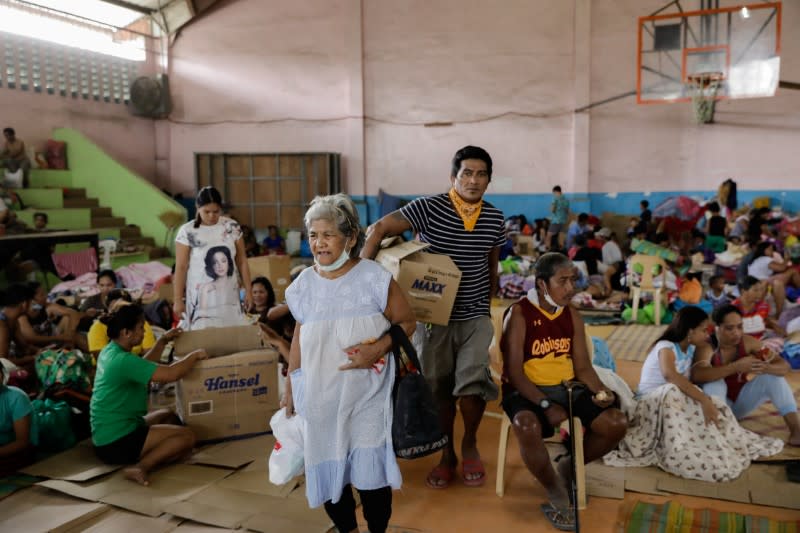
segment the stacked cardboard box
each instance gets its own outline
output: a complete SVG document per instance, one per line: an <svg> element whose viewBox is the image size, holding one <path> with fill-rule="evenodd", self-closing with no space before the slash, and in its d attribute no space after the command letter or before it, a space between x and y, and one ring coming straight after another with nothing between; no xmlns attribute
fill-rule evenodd
<svg viewBox="0 0 800 533"><path fill-rule="evenodd" d="M177 385L177 405L179 414L201 441L251 434L262 433L269 430L269 421L272 415L279 407L278 381L279 377L278 353L270 347L263 347L257 326L214 328L184 332L175 342L175 355L181 357L196 349L204 348L210 357L200 362Z"/></svg>

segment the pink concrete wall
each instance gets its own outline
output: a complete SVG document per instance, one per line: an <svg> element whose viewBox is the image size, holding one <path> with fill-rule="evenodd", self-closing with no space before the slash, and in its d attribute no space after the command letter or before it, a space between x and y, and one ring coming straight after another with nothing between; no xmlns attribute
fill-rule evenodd
<svg viewBox="0 0 800 533"><path fill-rule="evenodd" d="M145 178L153 180L155 176L154 120L132 117L124 105L78 99L2 87L0 91L0 119L3 127L12 126L28 146L33 146L40 152L54 128L65 127L77 129L124 165Z"/></svg>
<svg viewBox="0 0 800 533"><path fill-rule="evenodd" d="M227 1L184 30L171 50L170 63L171 84L174 96L169 153L172 189L188 192L195 191L194 152L337 152L345 154L346 173L354 183L360 183L360 164L351 156L360 154L359 142L354 143L351 134L356 131L356 142L362 130L360 118L361 108L351 109L351 92L356 91L361 102L360 44L352 41L352 35L360 30L359 2L351 0L309 1L288 2L260 0Z"/></svg>
<svg viewBox="0 0 800 533"><path fill-rule="evenodd" d="M594 192L623 191L695 190L714 189L728 177L735 179L740 189L797 189L800 184L800 159L796 155L800 130L800 91L780 89L775 97L718 102L714 125L694 125L691 115L691 104L637 105L632 97L597 108L591 112L590 190ZM665 4L664 0L626 0L618 2L595 0L592 4L592 100L600 100L635 88L636 70L636 17L651 13ZM800 25L800 1L783 2L783 29L780 80L800 81L800 41L791 31Z"/></svg>
<svg viewBox="0 0 800 533"><path fill-rule="evenodd" d="M513 0L497 5L487 2L409 0L402 2L364 2L365 106L369 116L376 118L367 122L366 144L367 182L371 192L381 187L392 193L412 194L441 192L449 187L450 161L455 150L469 143L487 148L495 162L495 178L489 191L509 193L551 189L554 184L567 182L572 177L571 147L574 99L572 2ZM448 127L424 127L426 122L452 122Z"/></svg>
<svg viewBox="0 0 800 533"><path fill-rule="evenodd" d="M194 191L194 152L260 152L331 151L343 153L345 189L352 194L377 194L379 188L398 194L434 193L446 189L450 158L456 149L468 143L486 146L496 161L491 193L542 193L561 183L570 192L713 189L723 178L734 177L742 188L795 187L800 161L793 154L800 116L800 91L780 91L776 98L721 103L714 126L694 126L688 105L638 106L632 96L575 116L573 109L635 88L636 19L662 6L665 0L571 0L507 0L500 5L473 1L303 0L228 0L184 30L171 50L170 69L175 108L168 130L158 132L160 157L173 190ZM784 33L781 79L800 81L800 41ZM784 29L800 24L800 2L784 2ZM445 127L424 127L429 122L453 123Z"/></svg>

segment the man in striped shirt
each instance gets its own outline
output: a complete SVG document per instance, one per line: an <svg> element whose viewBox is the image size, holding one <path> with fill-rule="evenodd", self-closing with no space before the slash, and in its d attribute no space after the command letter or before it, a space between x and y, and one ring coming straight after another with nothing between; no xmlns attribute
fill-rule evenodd
<svg viewBox="0 0 800 533"><path fill-rule="evenodd" d="M431 244L426 251L449 256L461 271L462 275L448 326L428 325L421 358L424 373L439 403L442 428L449 437L449 443L442 455L440 463L428 474L426 485L439 489L447 487L454 476L458 460L453 443L453 426L456 414L456 401L460 403L465 430L461 445L463 482L469 486L481 486L485 481L485 470L477 448L476 435L487 401L497 399L498 391L490 375L488 349L494 334L489 310L491 298L497 291L497 272L500 250L505 241L503 212L482 199L491 179L492 159L483 148L468 146L458 150L453 159L450 179L451 188L448 193L419 198L376 222L368 230L362 257L374 258L383 238L412 230L418 235L419 240Z"/></svg>

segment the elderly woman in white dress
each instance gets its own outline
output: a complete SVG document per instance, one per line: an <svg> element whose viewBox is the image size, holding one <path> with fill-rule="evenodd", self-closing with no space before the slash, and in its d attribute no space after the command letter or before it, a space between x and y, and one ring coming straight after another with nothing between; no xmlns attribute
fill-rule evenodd
<svg viewBox="0 0 800 533"><path fill-rule="evenodd" d="M395 374L395 364L390 354L392 342L388 331L391 325L399 324L410 337L415 327L414 316L403 292L385 269L373 261L358 258L365 239L354 204L348 196L340 194L315 198L304 219L315 266L305 270L286 290L286 300L297 324L291 347L289 366L290 379L283 400L289 417L295 411L305 419L305 447L306 495L311 508L322 505L340 532L358 531L352 486L359 491L365 519L371 533L385 532L391 514L392 490L401 488L401 476L395 457L391 437L392 405L391 393Z"/></svg>

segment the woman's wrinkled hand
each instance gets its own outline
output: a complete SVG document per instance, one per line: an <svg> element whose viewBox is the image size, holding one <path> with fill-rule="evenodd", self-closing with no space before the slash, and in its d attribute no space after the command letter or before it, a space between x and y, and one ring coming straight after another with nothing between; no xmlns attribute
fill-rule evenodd
<svg viewBox="0 0 800 533"><path fill-rule="evenodd" d="M364 369L370 369L384 355L376 344L374 339L345 349L344 352L348 358L349 362L339 367L339 370Z"/></svg>

